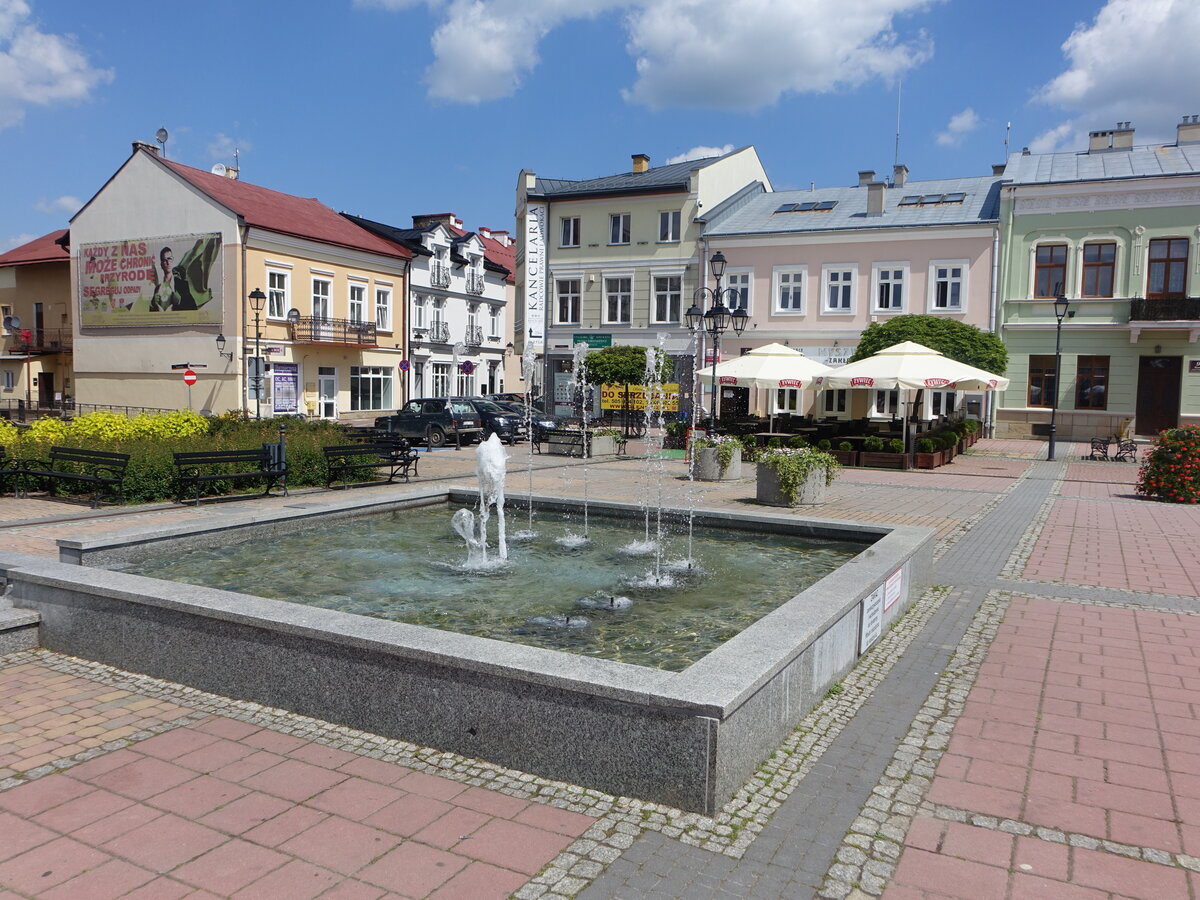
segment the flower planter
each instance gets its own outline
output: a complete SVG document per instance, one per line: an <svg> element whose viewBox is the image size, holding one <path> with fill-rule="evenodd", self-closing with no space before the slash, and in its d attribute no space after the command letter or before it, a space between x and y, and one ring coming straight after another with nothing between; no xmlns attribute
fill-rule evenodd
<svg viewBox="0 0 1200 900"><path fill-rule="evenodd" d="M590 440L590 444L589 457L610 456L615 456L618 452L617 440L609 436L593 436Z"/></svg>
<svg viewBox="0 0 1200 900"><path fill-rule="evenodd" d="M740 448L735 448L728 466L722 472L719 455L719 447L706 447L697 449L694 473L696 480L705 481L727 481L740 479L742 475L742 452Z"/></svg>
<svg viewBox="0 0 1200 900"><path fill-rule="evenodd" d="M841 464L845 466L854 466L858 465L859 451L851 450L848 451L831 449L828 452Z"/></svg>
<svg viewBox="0 0 1200 900"><path fill-rule="evenodd" d="M927 453L918 452L914 454L914 463L916 468L923 469L932 469L940 466L945 463L944 453L940 450L935 452Z"/></svg>
<svg viewBox="0 0 1200 900"><path fill-rule="evenodd" d="M582 452L583 439L578 432L560 431L562 432L551 432L546 443L545 452L549 454L580 457ZM608 436L590 436L588 457L613 456L617 454L617 442L615 438Z"/></svg>
<svg viewBox="0 0 1200 900"><path fill-rule="evenodd" d="M903 453L893 453L881 451L860 451L859 456L859 465L865 467L908 469L908 456Z"/></svg>
<svg viewBox="0 0 1200 900"><path fill-rule="evenodd" d="M824 503L827 487L826 469L814 469L808 473L794 500L790 502L784 496L778 475L774 469L765 465L757 465L757 485L756 498L758 502L770 505L791 507Z"/></svg>
<svg viewBox="0 0 1200 900"><path fill-rule="evenodd" d="M957 445L951 445L944 448L945 463L948 463L952 461L957 452Z"/></svg>

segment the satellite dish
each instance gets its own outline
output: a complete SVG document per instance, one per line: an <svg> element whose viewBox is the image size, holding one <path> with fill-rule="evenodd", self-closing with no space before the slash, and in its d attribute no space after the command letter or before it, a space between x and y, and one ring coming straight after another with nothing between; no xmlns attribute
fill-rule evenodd
<svg viewBox="0 0 1200 900"><path fill-rule="evenodd" d="M14 315L4 316L3 325L6 330L18 330L21 326L21 320L19 316Z"/></svg>
<svg viewBox="0 0 1200 900"><path fill-rule="evenodd" d="M227 174L227 168L224 164L218 163L211 167L211 173L224 178Z"/></svg>
<svg viewBox="0 0 1200 900"><path fill-rule="evenodd" d="M156 140L160 143L165 143L168 139L169 135L167 130L164 128L159 128L156 132L155 136Z"/></svg>

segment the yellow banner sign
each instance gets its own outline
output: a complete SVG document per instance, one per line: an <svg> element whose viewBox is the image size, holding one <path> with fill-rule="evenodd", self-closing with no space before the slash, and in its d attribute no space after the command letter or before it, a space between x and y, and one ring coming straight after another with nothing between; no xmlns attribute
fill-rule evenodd
<svg viewBox="0 0 1200 900"><path fill-rule="evenodd" d="M647 391L644 385L604 384L601 388L601 409L613 411L625 409L643 411L647 408ZM650 394L650 405L652 410L663 412L677 412L679 408L679 383L668 383L661 385L661 389ZM626 387L628 387L628 402L626 402Z"/></svg>

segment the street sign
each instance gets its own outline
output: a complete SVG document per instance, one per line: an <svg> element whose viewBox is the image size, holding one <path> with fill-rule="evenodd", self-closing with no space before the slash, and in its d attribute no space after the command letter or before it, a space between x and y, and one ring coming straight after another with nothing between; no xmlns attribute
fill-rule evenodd
<svg viewBox="0 0 1200 900"><path fill-rule="evenodd" d="M574 334L572 344L584 343L590 348L602 348L612 346L612 334L598 334L586 333L584 334Z"/></svg>
<svg viewBox="0 0 1200 900"><path fill-rule="evenodd" d="M189 369L184 372L183 379L185 384L190 387L197 382L197 375L193 370Z"/></svg>

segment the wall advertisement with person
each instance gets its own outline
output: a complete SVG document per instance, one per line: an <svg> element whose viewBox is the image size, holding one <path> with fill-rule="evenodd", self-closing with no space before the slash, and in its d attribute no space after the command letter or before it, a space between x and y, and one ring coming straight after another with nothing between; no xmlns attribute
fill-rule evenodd
<svg viewBox="0 0 1200 900"><path fill-rule="evenodd" d="M216 325L222 324L222 291L221 234L211 233L134 239L79 246L77 265L81 327Z"/></svg>

